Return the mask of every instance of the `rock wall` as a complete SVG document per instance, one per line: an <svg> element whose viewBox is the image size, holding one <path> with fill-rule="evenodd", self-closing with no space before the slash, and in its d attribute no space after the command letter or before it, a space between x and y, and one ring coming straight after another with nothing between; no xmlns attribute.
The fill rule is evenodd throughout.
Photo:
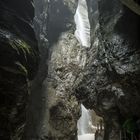
<svg viewBox="0 0 140 140"><path fill-rule="evenodd" d="M79 73L83 67L86 55L81 56L83 50L80 46L74 35L75 28L74 19L74 15L76 10L77 4L77 0L72 0L68 1L64 0L49 1L43 0L39 2L35 1L36 12L35 23L35 28L39 44L39 49L41 56L41 60L38 73L36 78L33 83L31 93L29 112L28 119L28 124L25 135L25 140L29 139L44 140L48 139L56 140L60 139L61 140L77 139L77 121L80 116L80 107L76 99L72 94L71 90L74 88L73 83Z"/></svg>
<svg viewBox="0 0 140 140"><path fill-rule="evenodd" d="M78 75L78 74L83 67L83 63L85 60L85 55L81 56L82 49L79 44L74 35L75 24L74 23L74 15L76 10L77 4L75 0L66 1L62 0L63 1L58 0L51 3L50 6L50 12L49 25L48 23L49 29L49 34L50 50L50 54L48 66L48 76L44 82L44 86L46 87L47 94L48 116L48 139L57 140L72 140L70 139L77 140L77 121L79 117L80 113L80 107L76 99L72 94L73 84Z"/></svg>
<svg viewBox="0 0 140 140"><path fill-rule="evenodd" d="M47 76L48 70L48 54L49 50L48 45L49 45L48 40L48 11L49 7L48 0L35 0L34 2L35 8L34 27L34 31L35 31L38 43L40 58L39 68L35 78L32 83L31 90L31 94L29 100L29 104L27 120L27 124L25 133L24 138L26 140L32 140L30 139L39 140L42 138L42 139L46 137L47 129L46 131L47 125L46 120L48 117L47 118L46 101L46 97L47 95L45 91L43 91L43 82Z"/></svg>
<svg viewBox="0 0 140 140"><path fill-rule="evenodd" d="M10 1L6 1L0 0L0 140L14 140L21 139L23 135L24 129L25 124L26 126L26 114L28 102L30 91L29 89L31 82L30 82L34 77L36 73L38 65L38 52L37 43L34 32L32 27L32 23L34 15L34 9L32 0L28 1L26 0L22 1L16 0Z"/></svg>
<svg viewBox="0 0 140 140"><path fill-rule="evenodd" d="M77 121L80 116L80 103L84 104L86 108L93 109L98 115L103 117L105 126L104 140L118 140L120 132L125 121L134 116L140 119L140 113L139 109L140 101L140 97L139 92L140 88L140 63L139 59L140 55L139 44L139 29L140 17L117 0L87 0L89 14L89 18L91 26L91 48L86 48L80 45L74 34L75 29L74 16L77 6L77 0L35 0L35 12L34 27L39 45L40 59L41 57L38 74L36 73L38 62L38 54L37 43L33 29L33 24L34 11L32 1L19 1L15 0L10 2L0 0L0 5L0 42L1 46L0 57L0 89L1 93L0 98L0 109L1 110L0 119L0 138L4 140L13 139L11 140L21 139L24 131L25 121L27 123L23 139L28 140L34 139L35 140L77 140ZM31 94L29 100L28 112L26 117L29 90L29 86L31 86ZM30 81L36 76L32 84Z"/></svg>
<svg viewBox="0 0 140 140"><path fill-rule="evenodd" d="M140 118L139 106L140 106L139 84L140 76L140 63L139 59L140 55L139 44L139 31L140 17L122 4L119 0L102 0L98 2L98 7L97 12L99 16L96 22L97 24L96 28L93 27L91 32L93 39L92 46L88 54L87 65L84 72L85 76L76 89L76 95L78 99L80 99L87 108L94 109L96 113L103 117L105 122L105 131L104 140L118 140L120 135L120 131L122 127L125 120L134 116ZM93 10L90 3L89 13L92 25L93 21ZM84 91L84 93L81 92Z"/></svg>
<svg viewBox="0 0 140 140"><path fill-rule="evenodd" d="M41 121L38 123L40 127L35 131L39 132L38 137L44 139L58 139L65 140L72 139L77 139L77 121L80 116L80 110L79 103L83 103L87 108L95 110L98 115L103 117L105 122L105 131L104 140L118 140L119 138L120 131L124 122L129 118L135 116L139 118L140 112L138 111L139 105L139 55L139 35L138 31L139 27L139 16L125 6L118 0L103 0L99 1L95 0L89 0L87 1L89 13L89 18L91 26L91 47L86 49L79 44L74 35L75 27L73 18L77 5L77 1L71 0L69 1L63 0L57 1L41 1L47 3L46 15L47 19L46 26L43 21L44 30L41 30L41 34L44 33L48 43L47 44L49 55L44 59L48 66L46 70L47 77L43 76L40 86L40 90L35 94L41 93L41 96L36 96L35 104L39 97L41 102L43 101L44 108L40 107L42 104L37 105L36 108L41 109L42 115ZM34 121L34 122L39 118L38 114ZM40 39L45 38L40 35ZM38 15L38 19L42 16ZM39 13L44 13L43 10ZM43 3L41 7L44 7ZM45 15L43 15L44 19L45 19Z"/></svg>

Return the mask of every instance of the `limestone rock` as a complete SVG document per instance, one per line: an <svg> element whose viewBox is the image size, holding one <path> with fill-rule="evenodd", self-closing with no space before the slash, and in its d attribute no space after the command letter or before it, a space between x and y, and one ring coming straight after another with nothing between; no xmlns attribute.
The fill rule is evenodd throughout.
<svg viewBox="0 0 140 140"><path fill-rule="evenodd" d="M79 84L79 85L76 89L76 94L77 98L81 100L87 108L94 109L96 113L100 115L104 118L105 124L105 133L104 140L118 140L120 131L125 120L132 116L140 117L139 107L140 105L139 87L140 75L140 64L139 57L140 59L139 46L139 22L140 17L126 7L122 5L121 1L113 0L101 0L98 4L98 10L99 16L96 22L98 26L95 26L95 32L91 31L93 38L93 44L88 54L89 58L87 60L87 66L85 69L85 74L83 80ZM91 23L92 25L93 11L95 10L91 10L89 14L91 19ZM84 93L81 92L84 91Z"/></svg>

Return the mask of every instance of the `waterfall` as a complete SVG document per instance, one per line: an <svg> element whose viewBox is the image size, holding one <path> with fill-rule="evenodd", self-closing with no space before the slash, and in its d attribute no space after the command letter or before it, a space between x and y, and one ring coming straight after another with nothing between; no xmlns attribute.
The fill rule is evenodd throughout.
<svg viewBox="0 0 140 140"><path fill-rule="evenodd" d="M78 6L76 10L76 12L74 18L76 26L76 28L75 35L80 44L84 47L90 47L91 43L90 38L90 24L88 16L88 9L86 0L78 0ZM82 113L82 115L78 122L78 140L92 140L96 139L94 137L94 133L91 133L91 130L95 127L92 124L90 113L83 105L81 105Z"/></svg>
<svg viewBox="0 0 140 140"><path fill-rule="evenodd" d="M75 35L77 39L81 44L82 46L86 47L90 47L91 43L90 45L90 25L88 15L88 10L86 0L79 0L78 3L78 5L75 16L74 17L75 22L76 24L76 28Z"/></svg>
<svg viewBox="0 0 140 140"><path fill-rule="evenodd" d="M94 137L94 133L90 133L93 131L91 130L95 128L92 124L92 120L89 110L88 110L82 105L81 104L82 115L78 122L77 127L78 125L78 140L94 140L95 138Z"/></svg>
<svg viewBox="0 0 140 140"><path fill-rule="evenodd" d="M89 111L82 105L81 104L82 115L78 122L78 134L81 135L85 134L90 132L90 129L89 131L91 122L91 117Z"/></svg>

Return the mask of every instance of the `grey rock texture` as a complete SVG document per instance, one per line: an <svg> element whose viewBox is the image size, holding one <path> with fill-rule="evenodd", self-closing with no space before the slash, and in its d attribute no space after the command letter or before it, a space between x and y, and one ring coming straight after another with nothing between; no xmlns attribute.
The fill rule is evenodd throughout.
<svg viewBox="0 0 140 140"><path fill-rule="evenodd" d="M140 46L139 37L139 27L140 17L122 4L121 1L115 0L87 0L89 14L89 18L91 26L91 48L86 48L80 45L74 35L75 27L74 20L74 16L77 5L77 0L49 0L51 1L42 0L39 4L36 0L36 9L35 28L39 43L39 47L41 55L41 61L38 74L32 86L32 92L30 101L29 114L27 130L25 138L26 140L30 139L37 140L77 140L77 121L80 116L80 103L83 103L87 108L96 110L95 111L98 115L103 117L105 126L104 140L118 140L122 126L127 119L134 116L140 118L140 110L139 112L140 100L139 90L140 84L140 58L139 44Z"/></svg>
<svg viewBox="0 0 140 140"><path fill-rule="evenodd" d="M85 64L86 54L79 44L74 35L75 26L74 21L74 15L76 10L77 4L77 0L66 0L46 1L44 0L40 2L35 1L36 12L35 23L35 28L39 44L39 49L41 56L41 60L38 73L36 78L33 83L32 88L30 101L30 105L28 114L28 123L24 139L45 140L47 139L52 140L72 140L77 139L77 121L80 116L80 107L74 95L72 95L73 84L78 74L83 68L84 62ZM83 52L85 54L82 56Z"/></svg>
<svg viewBox="0 0 140 140"><path fill-rule="evenodd" d="M79 103L83 103L87 108L94 109L96 113L104 118L105 124L105 131L104 140L118 140L120 131L125 120L126 120L130 117L135 116L140 117L139 106L140 101L139 90L139 39L139 16L134 13L117 0L100 0L102 1L91 0L87 1L89 13L89 18L91 25L91 48L84 49L84 47L80 46L74 35L75 27L73 18L77 5L76 1L55 0L57 1L49 1L47 12L47 27L44 25L46 30L40 31L46 34L45 38L47 38L49 55L45 60L47 60L48 69L46 70L48 75L46 79L42 78L43 85L40 89L43 96L39 99L44 100L43 106L45 104L43 118L45 118L41 124L41 129L39 134L42 139L62 139L60 140L76 139L76 124L80 114ZM47 30L47 34L43 32Z"/></svg>
<svg viewBox="0 0 140 140"><path fill-rule="evenodd" d="M134 13L129 9L127 7L123 6L121 2L116 0L102 0L98 2L98 11L99 15L98 20L96 23L99 24L97 29L95 32L91 32L92 34L94 33L93 45L88 53L87 65L85 68L84 77L76 89L76 94L77 98L81 100L86 107L95 110L97 114L101 115L104 119L105 123L105 131L104 140L118 140L120 131L125 120L126 120L130 117L135 116L140 117L139 107L140 105L139 83L140 77L140 64L139 57L140 59L139 40L139 25L140 17ZM91 19L91 25L93 22L93 10L91 9L89 14Z"/></svg>
<svg viewBox="0 0 140 140"><path fill-rule="evenodd" d="M68 32L62 35L58 42L53 48L49 65L49 72L47 80L44 84L46 85L47 83L48 93L48 97L49 121L49 132L52 136L54 140L57 139L62 139L66 140L77 139L77 120L79 119L80 115L80 107L74 95L72 94L75 87L75 82L80 73L83 69L83 66L86 58L86 54L84 55L83 55L84 50L82 50L78 44L77 40L76 40L74 35Z"/></svg>
<svg viewBox="0 0 140 140"><path fill-rule="evenodd" d="M48 44L49 46L48 39L48 13L49 7L48 0L35 0L34 2L35 8L34 27L34 31L35 31L38 43L40 58L39 68L35 78L32 82L31 89L31 94L29 100L29 105L27 114L27 125L25 131L26 129L24 136L24 140L33 140L31 139L37 140L43 138L44 136L47 132L46 127L47 127L46 118L47 120L46 111L46 92L43 92L43 88L42 84L46 77L47 77L48 69L47 61L48 59Z"/></svg>
<svg viewBox="0 0 140 140"><path fill-rule="evenodd" d="M77 5L76 1L72 0L68 1L63 0L63 1L58 0L51 3L50 6L50 13L53 13L49 20L49 34L50 50L50 54L48 66L48 76L44 82L44 86L46 87L47 91L47 95L48 117L48 139L57 140L77 140L77 121L80 115L80 108L79 104L76 99L72 94L74 87L74 83L79 73L83 68L84 63L86 58L86 54L77 41L74 35L75 24L74 23L74 16ZM84 56L83 53L84 52Z"/></svg>

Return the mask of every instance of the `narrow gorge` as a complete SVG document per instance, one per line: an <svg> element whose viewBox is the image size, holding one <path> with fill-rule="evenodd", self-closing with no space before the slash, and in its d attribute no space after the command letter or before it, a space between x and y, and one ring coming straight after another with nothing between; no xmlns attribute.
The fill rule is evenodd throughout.
<svg viewBox="0 0 140 140"><path fill-rule="evenodd" d="M139 0L33 0L0 0L0 93L0 140L140 140L140 48L140 4Z"/></svg>

